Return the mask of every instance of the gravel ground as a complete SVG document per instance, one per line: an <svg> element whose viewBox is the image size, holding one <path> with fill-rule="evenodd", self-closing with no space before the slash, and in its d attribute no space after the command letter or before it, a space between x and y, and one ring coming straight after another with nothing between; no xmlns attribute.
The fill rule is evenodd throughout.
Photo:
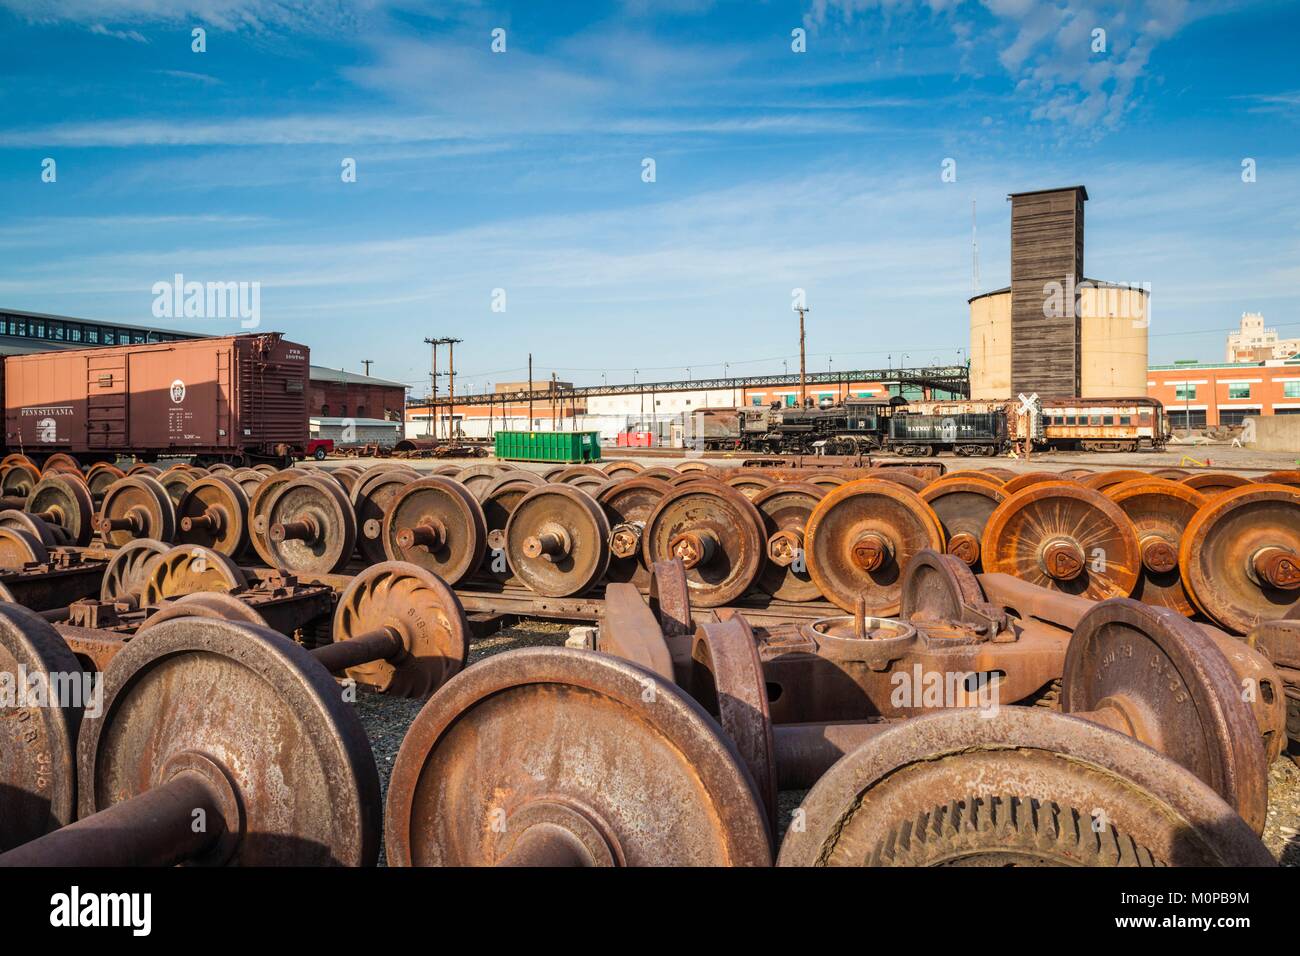
<svg viewBox="0 0 1300 956"><path fill-rule="evenodd" d="M1300 768L1288 757L1282 756L1269 769L1269 804L1264 839L1267 847L1283 866L1300 866ZM404 734L420 709L422 702L363 693L358 698L359 715L370 739L380 776L381 794L386 797L389 776ZM562 645L568 633L568 626L552 622L526 621L474 642L470 654L471 663L500 652L525 646ZM783 835L793 812L800 804L807 791L783 791L779 796L779 836ZM384 855L381 847L380 861L383 866Z"/></svg>

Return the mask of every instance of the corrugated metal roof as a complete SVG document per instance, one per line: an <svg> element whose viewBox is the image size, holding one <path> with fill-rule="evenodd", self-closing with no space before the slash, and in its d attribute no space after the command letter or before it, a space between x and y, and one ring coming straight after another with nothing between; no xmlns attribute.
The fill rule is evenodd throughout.
<svg viewBox="0 0 1300 956"><path fill-rule="evenodd" d="M392 387L406 389L405 384L352 372L320 366L312 365L310 369L310 377L312 381L327 382L346 384L361 384Z"/></svg>

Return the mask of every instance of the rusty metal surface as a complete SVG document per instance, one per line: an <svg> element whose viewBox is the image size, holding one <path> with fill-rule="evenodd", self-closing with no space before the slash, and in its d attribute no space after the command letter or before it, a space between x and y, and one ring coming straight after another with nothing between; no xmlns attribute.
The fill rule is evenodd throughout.
<svg viewBox="0 0 1300 956"><path fill-rule="evenodd" d="M62 529L67 534L70 544L83 547L89 543L95 529L92 524L94 515L94 506L89 490L79 474L75 477L59 473L53 473L42 478L33 488L26 501L25 510Z"/></svg>
<svg viewBox="0 0 1300 956"><path fill-rule="evenodd" d="M5 509L0 512L0 528L14 528L28 533L40 541L47 549L66 544L66 536L58 529L41 519L18 509Z"/></svg>
<svg viewBox="0 0 1300 956"><path fill-rule="evenodd" d="M179 543L198 544L232 557L241 554L249 544L249 500L242 486L232 478L222 475L210 475L190 485L182 496L176 508L179 527L175 540Z"/></svg>
<svg viewBox="0 0 1300 956"><path fill-rule="evenodd" d="M1136 480L1147 480L1152 476L1147 472L1135 469L1112 469L1084 476L1078 479L1080 484L1097 491L1104 491L1119 484Z"/></svg>
<svg viewBox="0 0 1300 956"><path fill-rule="evenodd" d="M265 628L269 626L262 616L252 605L229 593L223 592L196 592L168 601L145 619L135 631L137 635L144 633L171 620L196 617L250 624Z"/></svg>
<svg viewBox="0 0 1300 956"><path fill-rule="evenodd" d="M74 820L76 805L75 746L83 709L71 702L34 698L0 705L0 835L0 851L9 850ZM81 666L56 631L29 610L12 605L0 605L0 672L13 688L40 674L47 688L57 688L62 680L80 676Z"/></svg>
<svg viewBox="0 0 1300 956"><path fill-rule="evenodd" d="M1198 509L1209 501L1206 496L1182 483L1165 479L1145 477L1110 485L1104 490L1105 495L1122 509L1132 523L1138 537L1141 559L1140 578L1132 593L1133 597L1146 603L1175 610L1190 618L1196 609L1183 584L1178 562L1179 546L1186 527Z"/></svg>
<svg viewBox="0 0 1300 956"><path fill-rule="evenodd" d="M170 550L169 545L153 539L141 538L132 541L116 550L108 561L100 588L100 600L107 602L131 599L138 600L150 572L150 562Z"/></svg>
<svg viewBox="0 0 1300 956"><path fill-rule="evenodd" d="M1062 676L1060 709L1130 735L1179 763L1213 788L1258 832L1262 832L1267 808L1267 772L1258 725L1230 663L1203 629L1170 609L1149 606L1130 599L1115 599L1098 604L1081 619L1067 650Z"/></svg>
<svg viewBox="0 0 1300 956"><path fill-rule="evenodd" d="M461 603L448 585L430 571L408 563L386 562L371 567L356 577L339 598L332 625L332 638L336 645L385 629L399 640L399 652L347 668L347 675L359 684L393 696L426 697L466 666L471 632Z"/></svg>
<svg viewBox="0 0 1300 956"><path fill-rule="evenodd" d="M268 515L272 502L281 489L291 481L311 472L302 472L292 469L281 469L267 476L251 496L248 513L251 545L259 558L270 567L275 565L275 556L270 546L268 535L269 529Z"/></svg>
<svg viewBox="0 0 1300 956"><path fill-rule="evenodd" d="M714 608L732 602L748 589L758 574L763 562L763 520L752 502L740 492L718 482L703 480L676 487L661 499L644 527L642 549L647 566L673 558L681 559L686 570L692 605Z"/></svg>
<svg viewBox="0 0 1300 956"><path fill-rule="evenodd" d="M978 573L981 569L981 544L984 530L993 511L1008 496L997 479L963 478L964 472L948 476L931 484L921 492L921 496L935 512L943 529L948 553L957 557Z"/></svg>
<svg viewBox="0 0 1300 956"><path fill-rule="evenodd" d="M778 600L797 601L816 600L822 596L808 569L805 545L806 525L814 508L827 492L826 488L802 482L777 484L762 490L751 499L762 517L764 524L766 559L756 580L757 587Z"/></svg>
<svg viewBox="0 0 1300 956"><path fill-rule="evenodd" d="M1137 584L1140 562L1138 538L1126 514L1102 494L1073 482L1041 482L1011 495L997 507L987 522L981 548L984 570L1011 574L1038 585L1097 600L1129 595Z"/></svg>
<svg viewBox="0 0 1300 956"><path fill-rule="evenodd" d="M894 482L867 479L848 483L827 493L812 513L805 531L806 553L811 576L825 597L844 610L853 610L859 595L865 599L867 614L884 617L897 613L900 604L902 571L912 556L925 548L944 550L943 530L933 511L918 494Z"/></svg>
<svg viewBox="0 0 1300 956"><path fill-rule="evenodd" d="M597 636L597 649L601 652L628 660L670 681L677 681L673 660L659 621L645 599L635 587L625 582L607 586Z"/></svg>
<svg viewBox="0 0 1300 956"><path fill-rule="evenodd" d="M404 466L384 463L367 470L354 483L350 496L358 527L357 547L362 557L371 564L386 560L383 537L383 523L385 514L402 488L419 478L418 473ZM470 466L478 469L487 466Z"/></svg>
<svg viewBox="0 0 1300 956"><path fill-rule="evenodd" d="M1270 765L1286 747L1287 729L1286 681L1281 668L1270 661L1269 657L1246 640L1229 634L1209 624L1200 624L1201 629L1211 638L1232 667L1241 696L1250 707L1254 715L1264 749L1266 765Z"/></svg>
<svg viewBox="0 0 1300 956"><path fill-rule="evenodd" d="M807 826L788 830L777 862L783 866L1091 865L1270 866L1275 862L1260 840L1230 806L1190 772L1135 741L1083 721L1034 708L1004 708L992 716L965 710L927 716L882 731L835 765L811 790L801 806ZM1092 824L1097 818L1107 839L1097 839Z"/></svg>
<svg viewBox="0 0 1300 956"><path fill-rule="evenodd" d="M174 502L158 479L146 474L133 474L114 482L107 490L100 504L97 528L104 542L110 547L120 547L135 539L150 539L165 542L174 540L177 530L177 521Z"/></svg>
<svg viewBox="0 0 1300 956"><path fill-rule="evenodd" d="M671 682L619 658L571 649L535 647L497 654L462 672L426 703L404 740L393 768L386 809L385 836L389 865L488 865L512 862L511 851L533 826L551 826L549 845L563 841L563 859L576 865L769 865L771 854L764 809L740 756L710 716ZM559 860L548 852L539 857L553 863Z"/></svg>
<svg viewBox="0 0 1300 956"><path fill-rule="evenodd" d="M553 482L530 490L512 509L505 528L505 556L511 571L530 590L547 597L568 597L584 593L603 577L610 561L610 523L602 507L589 493L574 485Z"/></svg>
<svg viewBox="0 0 1300 956"><path fill-rule="evenodd" d="M1183 483L1207 496L1213 497L1219 493L1237 487L1251 483L1250 479L1233 473L1213 472L1198 472L1182 480Z"/></svg>
<svg viewBox="0 0 1300 956"><path fill-rule="evenodd" d="M692 697L714 716L736 747L763 799L771 834L775 840L777 805L777 756L764 676L753 633L743 617L735 616L728 620L701 623L692 642L691 655L694 666L687 687Z"/></svg>
<svg viewBox="0 0 1300 956"><path fill-rule="evenodd" d="M388 560L410 562L433 572L454 585L475 572L482 563L487 546L487 533L483 509L476 498L456 481L445 476L433 475L406 484L397 490L384 516L381 537Z"/></svg>
<svg viewBox="0 0 1300 956"><path fill-rule="evenodd" d="M1049 481L1058 481L1063 479L1059 473L1040 471L1019 474L1008 472L1003 485L1003 490L1008 496L1033 485ZM995 470L989 469L987 473L996 474Z"/></svg>
<svg viewBox="0 0 1300 956"><path fill-rule="evenodd" d="M1300 497L1291 486L1253 483L1218 493L1189 520L1179 549L1179 564L1184 586L1198 609L1232 633L1245 634L1258 623L1283 617L1300 602Z"/></svg>
<svg viewBox="0 0 1300 956"><path fill-rule="evenodd" d="M380 824L378 778L364 731L351 706L342 701L336 684L305 650L267 629L192 618L170 622L129 641L104 674L104 712L83 722L78 747L79 808L82 824L35 857L46 864L161 862L155 855L174 845L192 862L237 865L369 865L376 860ZM97 818L92 815L188 774L197 774L222 812L208 814L210 826L201 847L193 844L192 802L171 812ZM232 806L237 827L218 825L231 819Z"/></svg>
<svg viewBox="0 0 1300 956"><path fill-rule="evenodd" d="M336 481L304 475L280 486L270 501L266 514L267 521L266 546L272 559L271 565L295 573L339 571L352 557L357 538L356 515L343 489Z"/></svg>
<svg viewBox="0 0 1300 956"><path fill-rule="evenodd" d="M94 595L99 590L106 565L105 561L86 558L76 551L55 551L48 563L0 572L0 587L6 599L38 612L63 607L76 600Z"/></svg>
<svg viewBox="0 0 1300 956"><path fill-rule="evenodd" d="M157 605L168 599L200 591L232 591L246 587L247 579L243 572L229 557L198 545L177 545L148 563L142 594L142 604Z"/></svg>
<svg viewBox="0 0 1300 956"><path fill-rule="evenodd" d="M611 527L610 540L611 559L605 575L607 582L615 583L630 582L643 591L649 584L650 574L641 544L646 522L660 500L671 490L671 486L663 480L636 474L626 477L611 478L595 492L596 500L604 510Z"/></svg>
<svg viewBox="0 0 1300 956"><path fill-rule="evenodd" d="M43 564L49 560L49 553L45 545L34 535L24 530L13 527L0 527L0 570L16 570L30 564Z"/></svg>

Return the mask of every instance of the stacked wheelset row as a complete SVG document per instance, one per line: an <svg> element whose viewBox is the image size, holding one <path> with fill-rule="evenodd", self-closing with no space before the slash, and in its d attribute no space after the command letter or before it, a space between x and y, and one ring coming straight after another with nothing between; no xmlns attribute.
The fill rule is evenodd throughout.
<svg viewBox="0 0 1300 956"><path fill-rule="evenodd" d="M781 847L778 862L788 865L1082 864L1267 865L1272 859L1233 807L1197 773L1118 730L1124 707L1088 714L1095 680L1086 661L1113 640L1108 630L1122 624L1163 654L1200 665L1180 672L1200 720L1225 719L1230 749L1196 767L1236 800L1248 800L1262 759L1234 679L1205 634L1179 617L1123 599L1094 605L1076 629L1063 700L1069 715L1012 706L990 715L966 708L897 722L774 726L754 636L741 616L689 625L681 678L607 652L537 647L498 655L453 676L431 697L407 733L395 764L382 819L390 863L401 865L767 865L774 857L775 786L817 763L814 785ZM104 701L93 716L70 704L33 711L18 758L0 761L0 783L25 798L0 823L0 865L373 864L382 822L375 763L353 709L343 703L326 659L255 623L177 616L142 630L114 655L101 675ZM0 662L51 677L80 670L57 629L24 609L0 605ZM657 582L663 624L692 620L680 564L676 582ZM1183 761L1215 751L1184 733L1166 743ZM914 572L908 604L935 590ZM1138 687L1158 708L1172 698L1163 687ZM951 637L953 623L928 619L922 607L915 619ZM926 551L919 565L942 569L949 558ZM461 619L453 592L444 590L444 610ZM209 825L193 827L195 809L202 810Z"/></svg>

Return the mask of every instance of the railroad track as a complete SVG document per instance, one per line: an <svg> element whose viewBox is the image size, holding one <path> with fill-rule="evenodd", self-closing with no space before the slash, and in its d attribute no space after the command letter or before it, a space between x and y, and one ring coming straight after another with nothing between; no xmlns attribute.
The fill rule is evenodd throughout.
<svg viewBox="0 0 1300 956"><path fill-rule="evenodd" d="M1300 598L1300 474L1279 472L1257 483L1229 474L931 472L922 469L712 469L696 460L669 471L620 461L534 473L478 464L423 476L394 463L366 469L82 471L71 461L35 468L12 458L0 470L0 489L24 507L0 513L0 662L38 674L100 674L107 706L84 720L72 704L39 712L29 759L0 763L0 784L49 797L0 823L0 863L373 863L382 824L390 864L935 864L962 857L1046 862L1216 864L1261 863L1267 763L1287 746L1300 680L1300 623L1286 619ZM428 700L401 747L382 814L370 755L346 701L355 688ZM473 637L520 617L599 623L591 646L508 651L465 668ZM1007 827L1029 794L977 784L1020 773L1061 820L1106 805L1113 840L1102 849L1068 841L1066 831ZM804 807L817 821L775 845L775 791L811 787ZM915 824L954 806L973 824L918 843ZM180 799L224 824L198 839L166 810ZM139 750L128 725L168 706L167 737ZM262 745L268 725L311 736L308 756ZM503 792L505 829L492 829L481 813ZM902 769L925 769L923 785L899 791ZM854 814L869 791L888 812ZM1102 770L1086 780L1074 769L1081 754ZM458 774L456 792L429 784L445 772ZM257 783L271 775L289 784L273 795ZM580 749L602 772L568 762Z"/></svg>

